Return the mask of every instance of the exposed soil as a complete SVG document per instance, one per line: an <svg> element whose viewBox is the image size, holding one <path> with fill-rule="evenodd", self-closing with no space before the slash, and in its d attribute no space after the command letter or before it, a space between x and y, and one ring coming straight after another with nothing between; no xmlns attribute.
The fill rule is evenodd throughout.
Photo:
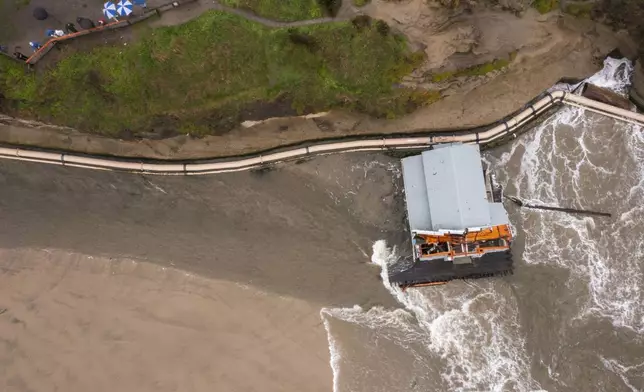
<svg viewBox="0 0 644 392"><path fill-rule="evenodd" d="M126 131L121 136L128 141L110 139L82 133L66 128L0 118L7 126L0 127L0 142L20 144L93 153L143 157L184 159L236 154L330 136L417 131L421 130L458 128L481 125L495 121L521 107L524 103L555 83L562 77L583 78L595 72L606 54L625 43L625 36L588 20L580 20L558 14L540 15L530 8L518 15L498 8L472 7L452 9L427 3L423 0L406 0L393 2L376 0L358 10L345 3L340 15L345 18L358 11L387 21L393 29L405 33L414 48L425 50L427 62L404 81L404 85L441 91L444 99L396 120L376 119L368 116L337 110L315 119L298 117L274 118L295 115L286 98L270 104L258 102L250 105L234 117L218 112L203 120L221 130L215 135L197 139L190 135L178 135L173 118L160 118L151 134L133 135ZM464 76L437 83L432 82L431 75L436 72L457 69L483 63L509 54L517 53L509 67L480 76ZM198 3L166 14L152 25L181 23L212 7L209 3ZM259 121L251 127L238 125L245 120ZM92 41L86 40L72 45L90 45Z"/></svg>
<svg viewBox="0 0 644 392"><path fill-rule="evenodd" d="M644 56L644 23L641 22L644 20L644 2L637 0L597 0L597 6L593 11L592 16L596 19L601 20L609 24L616 30L625 29L631 34L635 41L639 43L638 51L640 56Z"/></svg>

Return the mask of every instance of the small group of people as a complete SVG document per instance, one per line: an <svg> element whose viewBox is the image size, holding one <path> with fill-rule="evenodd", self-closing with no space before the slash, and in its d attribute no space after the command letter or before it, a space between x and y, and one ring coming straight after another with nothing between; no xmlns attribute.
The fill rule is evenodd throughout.
<svg viewBox="0 0 644 392"><path fill-rule="evenodd" d="M78 33L79 31L74 23L69 22L65 24L64 29L47 29L45 32L45 37L53 39L63 37L70 34ZM77 17L76 22L80 29L84 29L86 30L98 27L105 26L108 22L104 19L98 19L96 23L90 19L82 17ZM50 16L47 10L41 7L35 7L32 12L34 18L41 21L47 20ZM12 54L16 58L22 61L27 61L29 57L19 51L20 47L16 46ZM33 52L35 53L44 46L36 41L30 41L29 45ZM132 0L133 4L140 6L145 9L147 6L145 0ZM0 45L0 52L9 55L9 50L7 46ZM132 7L131 3L128 2L129 6ZM132 12L130 8L130 13Z"/></svg>
<svg viewBox="0 0 644 392"><path fill-rule="evenodd" d="M62 37L69 34L77 33L78 29L74 23L68 22L70 23L65 24L64 30L56 29L47 29L45 32L46 37L51 38L55 38ZM103 19L99 19L96 24L91 19L79 17L75 20L82 29L90 29L99 26L104 26L107 22ZM12 55L19 60L23 61L27 61L30 57L19 51L20 47L18 46L14 48ZM29 46L35 54L43 45L36 41L30 41ZM9 54L9 48L6 46L0 45L0 52L7 54Z"/></svg>
<svg viewBox="0 0 644 392"><path fill-rule="evenodd" d="M13 57L17 58L19 60L23 61L27 61L29 57L18 51L19 47L15 47L13 54ZM0 46L0 52L9 55L9 51L8 47L1 45Z"/></svg>

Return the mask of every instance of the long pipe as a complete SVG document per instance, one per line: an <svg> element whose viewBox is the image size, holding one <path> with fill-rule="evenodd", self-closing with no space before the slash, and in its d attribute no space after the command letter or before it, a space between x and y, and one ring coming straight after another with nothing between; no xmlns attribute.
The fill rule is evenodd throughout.
<svg viewBox="0 0 644 392"><path fill-rule="evenodd" d="M562 207L558 207L543 205L533 204L522 200L516 197L512 196L504 196L513 202L520 207L523 207L533 209L554 211L575 214L608 217L612 217L611 213L602 212L598 211L583 209L572 208Z"/></svg>
<svg viewBox="0 0 644 392"><path fill-rule="evenodd" d="M516 133L522 125L536 118L557 104L561 103L582 108L623 121L644 126L644 115L619 108L562 91L556 91L531 104L524 110L490 129L451 133L446 135L428 133L428 135L419 137L389 136L376 139L330 142L322 142L275 152L253 154L248 156L213 159L208 161L192 161L183 163L171 162L138 160L92 156L69 153L38 151L20 148L0 147L0 159L7 159L36 162L92 169L121 171L161 175L198 175L240 171L264 167L268 165L320 155L343 152L409 150L425 148L436 144L457 142L466 143L488 144L505 136Z"/></svg>

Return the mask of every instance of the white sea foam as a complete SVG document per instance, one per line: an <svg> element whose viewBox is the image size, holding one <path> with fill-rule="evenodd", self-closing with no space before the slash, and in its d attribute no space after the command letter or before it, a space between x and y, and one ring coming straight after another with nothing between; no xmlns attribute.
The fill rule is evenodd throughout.
<svg viewBox="0 0 644 392"><path fill-rule="evenodd" d="M587 281L589 301L580 315L605 317L611 320L614 326L628 328L644 334L643 275L641 261L644 254L644 239L637 235L639 223L644 217L644 138L640 129L636 126L606 119L578 108L565 107L513 144L510 152L505 154L497 161L491 159L492 169L503 171L508 163L520 158L520 172L501 177L513 178L506 186L523 199L547 205L569 205L588 208L598 205L605 206L618 217L610 222L551 212L522 210L521 215L527 243L522 257L526 263L542 263L559 265L572 271L571 282ZM630 84L631 63L627 60L607 59L602 70L587 80L592 83L624 94Z"/></svg>
<svg viewBox="0 0 644 392"><path fill-rule="evenodd" d="M429 370L438 359L446 365L439 371L445 390L479 390L500 391L510 389L520 391L530 391L540 388L529 374L529 361L524 346L525 342L520 333L517 306L510 291L498 286L500 282L483 281L476 283L452 283L449 289L409 289L404 292L389 282L389 267L399 262L396 251L387 247L385 241L377 241L373 247L372 261L381 267L382 283L405 309L388 310L378 307L365 310L359 307L323 310L323 318L328 316L374 330L403 348L418 361L424 362ZM334 381L338 377L339 369L334 368ZM417 351L419 346L424 348L422 352Z"/></svg>
<svg viewBox="0 0 644 392"><path fill-rule="evenodd" d="M603 64L603 68L598 72L580 83L574 84L565 84L561 83L553 86L547 91L557 91L561 90L568 91L578 91L578 87L584 83L590 83L596 86L609 89L625 96L628 92L629 88L631 84L630 77L633 71L633 64L627 59L622 59L606 58Z"/></svg>
<svg viewBox="0 0 644 392"><path fill-rule="evenodd" d="M606 58L604 61L603 68L598 72L587 79L586 82L590 83L599 87L606 88L621 94L627 94L631 83L631 77L633 70L633 65L629 60L624 58L622 59Z"/></svg>
<svg viewBox="0 0 644 392"><path fill-rule="evenodd" d="M328 342L329 346L330 360L330 366L332 371L333 377L333 391L335 392L339 391L340 363L341 358L341 354L338 343L332 333L329 321L327 317L328 313L328 308L323 308L320 313L327 335Z"/></svg>
<svg viewBox="0 0 644 392"><path fill-rule="evenodd" d="M599 357L606 369L614 373L620 377L625 385L627 387L633 392L640 392L642 391L631 382L630 377L638 377L642 379L642 374L644 374L644 362L634 365L630 365L630 366L622 364L621 362L615 359L608 359L602 356Z"/></svg>
<svg viewBox="0 0 644 392"><path fill-rule="evenodd" d="M501 391L511 386L512 390L526 391L538 388L537 383L530 377L528 359L524 346L525 342L519 330L517 305L509 293L503 293L493 284L502 285L502 281L493 282L488 280L468 283L453 283L450 290L421 289L410 289L403 291L389 283L389 267L397 262L398 258L394 249L389 249L384 241L377 241L373 247L372 261L381 266L381 277L386 287L406 309L413 313L424 332L423 336L430 351L446 361L447 366L442 376L450 390L480 390Z"/></svg>

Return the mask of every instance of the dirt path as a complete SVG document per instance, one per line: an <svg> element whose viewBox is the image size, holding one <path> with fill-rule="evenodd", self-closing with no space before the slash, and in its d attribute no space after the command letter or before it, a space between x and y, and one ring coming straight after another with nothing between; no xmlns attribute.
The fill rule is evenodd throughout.
<svg viewBox="0 0 644 392"><path fill-rule="evenodd" d="M306 20L287 22L277 21L260 16L250 11L226 6L221 4L215 0L202 0L162 14L161 18L150 23L153 27L171 26L185 23L193 19L198 17L205 12L211 10L226 12L237 15L251 21L273 28L281 28L298 27L329 23L339 22L348 20L355 15L354 9L348 2L344 2L336 17L328 17Z"/></svg>
<svg viewBox="0 0 644 392"><path fill-rule="evenodd" d="M276 21L259 16L251 12L241 9L229 7L221 4L215 0L211 0L210 5L211 9L235 14L242 17L269 27L280 28L297 27L336 22L349 20L349 19L356 14L350 4L350 1L344 1L336 17L328 17L313 19L299 21L287 22Z"/></svg>

